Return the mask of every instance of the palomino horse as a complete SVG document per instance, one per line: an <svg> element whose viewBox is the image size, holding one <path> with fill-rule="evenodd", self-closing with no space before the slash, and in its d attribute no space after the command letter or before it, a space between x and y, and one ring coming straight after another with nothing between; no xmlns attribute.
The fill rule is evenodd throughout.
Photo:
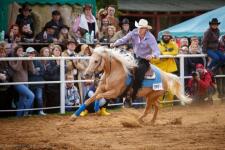
<svg viewBox="0 0 225 150"><path fill-rule="evenodd" d="M131 55L122 53L115 49L108 49L104 47L97 47L94 51L90 59L89 64L86 70L86 75L91 75L99 71L104 71L104 72L101 78L98 86L94 95L89 99L71 116L71 120L75 120L85 108L88 105L96 100L101 98L110 99L114 99L121 95L125 91L127 87L126 82L131 69L137 66L135 59ZM154 123L156 119L158 111L158 98L163 95L165 91L170 91L179 98L182 102L186 103L190 103L191 99L187 97L183 94L181 89L182 87L180 83L179 78L175 75L165 72L156 67L158 69L161 76L162 84L162 89L158 90L154 90L149 87L143 87L138 91L137 96L140 97L144 97L146 100L146 106L144 112L138 119L139 122L143 122L143 118L146 117L149 112L151 105L155 106L154 107L154 114L151 122Z"/></svg>

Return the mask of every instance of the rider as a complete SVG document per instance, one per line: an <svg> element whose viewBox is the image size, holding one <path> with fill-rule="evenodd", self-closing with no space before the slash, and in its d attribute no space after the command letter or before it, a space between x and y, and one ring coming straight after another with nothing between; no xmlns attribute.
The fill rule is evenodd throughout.
<svg viewBox="0 0 225 150"><path fill-rule="evenodd" d="M142 82L144 80L144 76L150 66L149 61L152 58L157 57L160 55L160 51L157 45L157 42L154 36L148 31L153 28L152 27L148 25L148 21L144 19L140 19L139 22L136 22L135 20L135 25L137 28L130 32L125 36L123 38L119 39L114 43L113 43L109 46L113 47L122 45L127 43L130 41L132 41L132 45L134 50L134 55L138 62L138 66L135 72L134 82L132 86L133 87L133 91L132 98L135 99L139 88L141 88Z"/></svg>

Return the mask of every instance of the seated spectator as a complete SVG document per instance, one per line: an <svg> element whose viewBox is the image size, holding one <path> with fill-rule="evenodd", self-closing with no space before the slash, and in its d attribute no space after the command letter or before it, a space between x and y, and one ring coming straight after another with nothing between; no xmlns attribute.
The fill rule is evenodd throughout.
<svg viewBox="0 0 225 150"><path fill-rule="evenodd" d="M80 98L79 93L77 88L74 84L73 82L68 82L67 84L66 82L65 91L65 106L69 106L70 107L66 107L66 110L69 111L71 110L70 106L72 106L80 105ZM74 76L72 75L67 74L66 76L66 80L74 80Z"/></svg>
<svg viewBox="0 0 225 150"><path fill-rule="evenodd" d="M35 71L34 73L30 72L28 74L28 80L32 82L44 81L44 73L45 71L44 66L41 62L41 60L33 60L34 68L35 66ZM44 85L42 84L32 84L28 86L34 94L35 95L35 99L37 103L37 107L39 108L43 108L43 93ZM37 53L35 49L31 47L28 47L26 50L27 56L30 57L36 57ZM40 109L39 111L38 109L38 114L41 115L46 115L43 110L44 109Z"/></svg>
<svg viewBox="0 0 225 150"><path fill-rule="evenodd" d="M129 21L127 18L124 18L121 23L122 25L122 29L120 31L116 32L112 39L110 40L113 42L114 42L118 39L122 38L123 37L129 32L130 32Z"/></svg>
<svg viewBox="0 0 225 150"><path fill-rule="evenodd" d="M80 116L86 116L89 114L87 113L92 113L97 112L101 115L103 116L107 116L111 114L106 111L106 107L108 104L108 103L104 98L100 98L102 99L97 100L89 105L87 106L85 110L81 112ZM89 99L89 98L93 96L96 90L96 88L98 84L98 82L95 82L95 83L91 85L90 89L88 91L85 96L85 101Z"/></svg>
<svg viewBox="0 0 225 150"><path fill-rule="evenodd" d="M37 35L35 39L36 42L40 42L47 43L45 42L50 43L55 42L57 41L57 37L55 36L55 32L57 28L55 26L47 25L43 28L45 29Z"/></svg>
<svg viewBox="0 0 225 150"><path fill-rule="evenodd" d="M111 40L114 35L115 35L116 29L114 26L108 26L107 35L102 37L100 40L100 42L105 43L110 43L114 41Z"/></svg>
<svg viewBox="0 0 225 150"><path fill-rule="evenodd" d="M107 10L107 14L106 18L108 19L110 25L114 26L116 28L116 32L120 30L119 23L118 19L115 17L115 7L111 5L109 6L108 6Z"/></svg>
<svg viewBox="0 0 225 150"><path fill-rule="evenodd" d="M33 36L34 36L33 32L28 25L23 25L21 33L21 37L23 42L33 42Z"/></svg>
<svg viewBox="0 0 225 150"><path fill-rule="evenodd" d="M192 77L188 82L188 88L190 96L193 98L193 102L197 103L201 103L205 101L205 98L209 97L208 98L209 102L212 102L212 95L214 90L213 85L212 77L211 73L206 70L202 64L197 64L196 67L196 71L192 73Z"/></svg>
<svg viewBox="0 0 225 150"><path fill-rule="evenodd" d="M15 42L16 43L21 41L21 34L19 28L19 26L15 24L11 26L9 30L8 34L6 34L5 39L8 40L9 43L14 43Z"/></svg>
<svg viewBox="0 0 225 150"><path fill-rule="evenodd" d="M29 31L29 35L33 37L34 33L34 21L31 15L32 8L31 10L29 6L29 5L25 3L25 4L22 5L22 8L19 9L20 14L17 16L16 20L16 24L18 25L20 30L22 31L25 26L28 31Z"/></svg>
<svg viewBox="0 0 225 150"><path fill-rule="evenodd" d="M46 88L45 91L46 103L46 107L50 107L59 106L60 104L60 88L59 84L49 84L44 88ZM60 60L49 60L47 65L46 66L45 74L44 75L44 79L47 81L60 81ZM62 51L60 46L55 44L52 53L52 57L60 57ZM47 110L47 113L55 113L59 112L59 109L50 109L52 110Z"/></svg>
<svg viewBox="0 0 225 150"><path fill-rule="evenodd" d="M13 82L28 82L28 71L35 73L35 70L34 65L32 61L26 61L16 60L14 61L9 61L9 64L11 68L12 68L14 72L12 78ZM33 108L34 95L32 91L29 89L27 85L23 84L17 84L19 85L14 85L15 90L19 93L19 100L17 103L17 109L29 109ZM22 57L26 56L24 54L23 47L19 46L17 48L16 46L14 53L14 57ZM18 117L25 116L29 115L29 111L17 111L17 115Z"/></svg>
<svg viewBox="0 0 225 150"><path fill-rule="evenodd" d="M222 35L219 39L219 50L221 50L224 54L225 50L225 35Z"/></svg>
<svg viewBox="0 0 225 150"><path fill-rule="evenodd" d="M55 28L55 31L54 36L57 37L58 37L60 30L64 25L63 22L61 15L61 14L58 10L54 10L52 13L52 19L44 25L47 26L51 26Z"/></svg>
<svg viewBox="0 0 225 150"><path fill-rule="evenodd" d="M59 42L63 45L65 46L68 41L72 39L72 37L69 32L69 27L65 25L60 29L59 38L58 42Z"/></svg>
<svg viewBox="0 0 225 150"><path fill-rule="evenodd" d="M225 55L219 50L218 49L219 45L219 41L220 31L218 27L220 24L220 23L217 18L213 18L209 23L209 29L206 30L208 31L205 31L202 42L202 48L204 53L207 53L208 57L210 57L212 61L209 63L208 68L209 69L213 71L214 71L219 67L224 64L225 60Z"/></svg>
<svg viewBox="0 0 225 150"><path fill-rule="evenodd" d="M78 31L79 31L79 35L80 33L83 38L84 38L85 33L88 33L90 36L93 30L94 33L94 38L97 38L98 31L98 27L97 22L95 18L92 13L92 6L89 4L85 4L83 7L83 13L75 19L75 22L73 26L73 31L75 34L75 36Z"/></svg>

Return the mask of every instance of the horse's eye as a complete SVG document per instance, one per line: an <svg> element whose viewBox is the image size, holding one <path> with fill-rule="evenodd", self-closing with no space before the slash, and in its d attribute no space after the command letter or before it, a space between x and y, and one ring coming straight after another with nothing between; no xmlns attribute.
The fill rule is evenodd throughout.
<svg viewBox="0 0 225 150"><path fill-rule="evenodd" d="M95 59L94 63L98 63L97 59L96 61Z"/></svg>

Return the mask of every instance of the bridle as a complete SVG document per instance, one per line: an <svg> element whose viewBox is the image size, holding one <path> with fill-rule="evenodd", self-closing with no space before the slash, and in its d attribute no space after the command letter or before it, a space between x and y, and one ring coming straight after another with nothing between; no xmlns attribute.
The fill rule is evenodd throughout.
<svg viewBox="0 0 225 150"><path fill-rule="evenodd" d="M109 56L109 64L110 68L109 73L111 72L112 65L111 61L112 57L110 53ZM97 65L95 70L97 70L98 66L99 68L102 62L103 56L99 56L101 57L100 60L99 64ZM95 71L94 71L95 76L99 73Z"/></svg>

